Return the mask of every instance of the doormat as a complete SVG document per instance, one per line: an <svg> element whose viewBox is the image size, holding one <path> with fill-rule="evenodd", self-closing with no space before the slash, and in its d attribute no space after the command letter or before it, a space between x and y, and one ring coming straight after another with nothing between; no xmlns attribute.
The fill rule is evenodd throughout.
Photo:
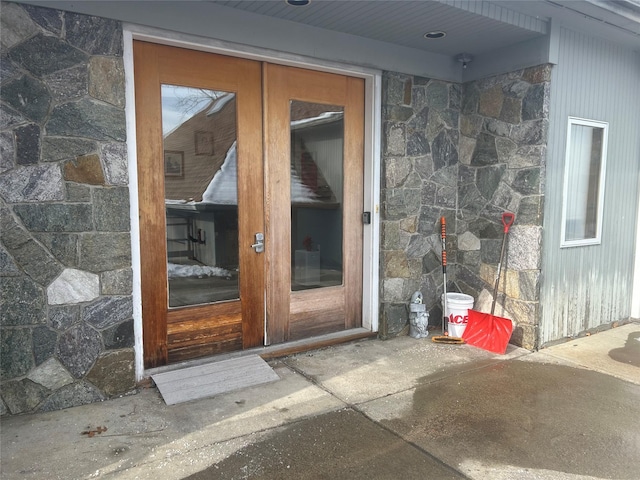
<svg viewBox="0 0 640 480"><path fill-rule="evenodd" d="M279 380L279 376L259 355L249 355L236 358L155 374L151 376L167 405L171 405L188 401L210 397L223 393Z"/></svg>

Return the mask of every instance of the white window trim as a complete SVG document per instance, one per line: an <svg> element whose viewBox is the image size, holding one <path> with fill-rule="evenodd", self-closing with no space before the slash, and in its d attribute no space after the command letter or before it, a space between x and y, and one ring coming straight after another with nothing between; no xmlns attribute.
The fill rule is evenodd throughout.
<svg viewBox="0 0 640 480"><path fill-rule="evenodd" d="M586 119L577 117L569 116L567 124L565 158L562 203L561 236L561 240L560 247L563 248L596 245L601 244L602 229L604 206L605 181L606 173L607 155L608 133L609 123L601 121ZM578 125L604 129L601 155L601 163L598 194L596 236L592 238L576 240L566 240L566 223L567 205L569 185L569 158L571 147L571 125Z"/></svg>
<svg viewBox="0 0 640 480"><path fill-rule="evenodd" d="M123 29L124 45L123 58L125 70L128 168L129 179L131 235L133 282L133 316L134 322L136 379L140 382L145 376L143 349L139 217L135 101L133 53L133 39L151 42L292 66L359 77L365 80L365 127L364 210L371 212L371 223L364 226L363 251L363 288L362 327L372 332L377 332L379 327L379 312L380 188L381 140L380 136L381 108L381 72L377 70L329 62L271 50L234 44L230 42L206 38L139 25L125 24Z"/></svg>

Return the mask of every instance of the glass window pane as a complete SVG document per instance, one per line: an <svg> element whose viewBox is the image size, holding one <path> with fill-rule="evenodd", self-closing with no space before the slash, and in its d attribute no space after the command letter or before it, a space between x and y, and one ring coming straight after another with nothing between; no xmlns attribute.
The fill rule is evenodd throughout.
<svg viewBox="0 0 640 480"><path fill-rule="evenodd" d="M342 211L343 179L344 109L339 106L317 104L299 101L291 101L291 211L292 291L337 285L341 285L343 280L343 215Z"/></svg>
<svg viewBox="0 0 640 480"><path fill-rule="evenodd" d="M593 244L599 241L602 210L604 168L606 147L606 124L576 119L570 119L569 127L565 174L563 246Z"/></svg>
<svg viewBox="0 0 640 480"><path fill-rule="evenodd" d="M162 111L164 146L165 193L169 294L169 307L176 307L208 303L239 298L238 279L238 219L237 196L236 121L235 97L232 93L169 85L162 85Z"/></svg>

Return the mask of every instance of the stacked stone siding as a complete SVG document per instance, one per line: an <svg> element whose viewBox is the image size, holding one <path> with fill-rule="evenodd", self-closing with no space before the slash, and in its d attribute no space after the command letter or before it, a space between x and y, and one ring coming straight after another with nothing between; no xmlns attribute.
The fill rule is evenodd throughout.
<svg viewBox="0 0 640 480"><path fill-rule="evenodd" d="M539 288L544 168L547 139L550 66L544 65L461 85L392 73L383 75L383 117L384 130L382 196L382 309L380 335L386 338L406 331L408 319L407 302L413 292L420 289L428 308L432 325L440 325L442 314L440 302L443 279L441 264L440 219L443 215L447 221L448 289L474 296L476 310L490 311L503 232L501 214L508 211L516 214L516 221L509 234L507 259L503 265L503 276L495 314L515 320L512 342L530 349L536 348L539 304Z"/></svg>
<svg viewBox="0 0 640 480"><path fill-rule="evenodd" d="M1 11L0 207L1 211L0 276L1 366L2 414L52 410L90 402L129 392L135 387L129 194L126 149L122 47L122 28L119 22L36 7L2 2Z"/></svg>

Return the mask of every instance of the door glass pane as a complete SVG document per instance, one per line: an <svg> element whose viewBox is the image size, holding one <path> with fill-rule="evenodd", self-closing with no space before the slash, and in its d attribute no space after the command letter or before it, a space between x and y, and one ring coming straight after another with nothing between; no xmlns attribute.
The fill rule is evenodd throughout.
<svg viewBox="0 0 640 480"><path fill-rule="evenodd" d="M317 104L292 100L290 109L291 129L291 211L292 291L337 285L341 285L343 280L343 176L344 108L339 106Z"/></svg>
<svg viewBox="0 0 640 480"><path fill-rule="evenodd" d="M195 305L239 298L238 277L238 230L235 96L233 93L169 85L162 85L162 108L168 276L169 280L169 307Z"/></svg>

